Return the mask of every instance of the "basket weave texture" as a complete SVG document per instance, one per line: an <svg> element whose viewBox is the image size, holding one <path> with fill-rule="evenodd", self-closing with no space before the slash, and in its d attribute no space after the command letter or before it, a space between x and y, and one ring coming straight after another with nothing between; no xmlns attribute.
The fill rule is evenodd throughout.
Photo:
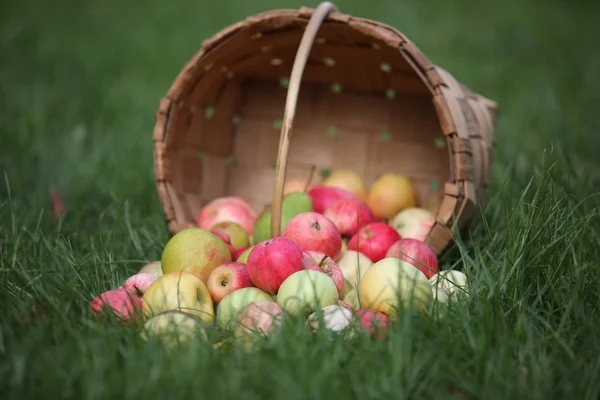
<svg viewBox="0 0 600 400"><path fill-rule="evenodd" d="M471 91L443 69L431 63L412 42L394 28L378 22L352 16L332 10L320 25L307 59L297 100L286 174L287 179L308 178L314 165L319 171L346 168L358 171L368 185L382 173L394 172L408 176L414 184L420 206L439 204L435 223L426 240L438 255L449 245L455 232L468 226L486 203L493 154L497 103ZM299 44L314 10L304 7L297 10L275 10L255 15L224 29L202 44L202 48L184 67L160 102L153 135L155 176L158 194L171 234L194 225L200 209L210 200L223 196L241 196L259 211L272 202L283 115L289 79Z"/></svg>

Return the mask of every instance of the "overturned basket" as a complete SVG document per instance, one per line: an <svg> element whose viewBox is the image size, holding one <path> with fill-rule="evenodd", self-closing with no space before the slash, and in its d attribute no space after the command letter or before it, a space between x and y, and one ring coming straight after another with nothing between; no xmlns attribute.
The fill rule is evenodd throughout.
<svg viewBox="0 0 600 400"><path fill-rule="evenodd" d="M331 3L325 2L315 9L277 10L255 15L225 29L203 43L202 49L185 66L160 104L154 131L155 173L158 193L170 231L175 233L194 224L201 207L214 198L227 195L243 197L260 212L268 202L273 204L272 233L278 235L284 178L308 178L314 165L319 169L349 168L360 172L368 185L381 173L394 172L408 176L416 187L419 205L439 204L435 223L426 240L436 253L441 253L451 241L455 232L467 226L487 199L487 190L493 151L496 103L472 92L444 70L434 65L400 32L384 24L339 13ZM295 134L290 142L292 126Z"/></svg>

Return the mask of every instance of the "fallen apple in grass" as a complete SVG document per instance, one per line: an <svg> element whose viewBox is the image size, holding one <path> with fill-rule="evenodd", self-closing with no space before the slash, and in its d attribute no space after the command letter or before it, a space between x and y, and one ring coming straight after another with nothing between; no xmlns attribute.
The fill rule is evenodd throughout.
<svg viewBox="0 0 600 400"><path fill-rule="evenodd" d="M357 287L360 280L371 266L374 263L364 254L354 250L348 250L341 253L341 255L338 259L337 264L351 287Z"/></svg>
<svg viewBox="0 0 600 400"><path fill-rule="evenodd" d="M194 338L199 337L204 341L209 341L201 319L195 315L177 310L170 310L155 315L147 320L140 335L143 340L147 341L152 337L156 337L169 349Z"/></svg>
<svg viewBox="0 0 600 400"><path fill-rule="evenodd" d="M302 252L294 242L289 239L281 237L277 237L259 243L255 246L248 256L247 267L251 280L256 287L268 293L276 294L283 281L295 272L303 270L304 266L302 260Z"/></svg>
<svg viewBox="0 0 600 400"><path fill-rule="evenodd" d="M391 219L397 214L404 209L412 207L416 207L417 201L416 193L413 185L407 177L399 174L388 173L382 175L375 180L372 185L366 202L377 220Z"/></svg>
<svg viewBox="0 0 600 400"><path fill-rule="evenodd" d="M155 274L147 273L138 273L128 278L122 285L123 289L129 293L140 298L142 297L148 288L159 276Z"/></svg>
<svg viewBox="0 0 600 400"><path fill-rule="evenodd" d="M275 301L258 301L247 305L238 312L235 318L235 326L234 335L238 337L256 332L266 336L268 336L281 327L284 316L282 308Z"/></svg>
<svg viewBox="0 0 600 400"><path fill-rule="evenodd" d="M156 279L147 289L143 296L143 308L144 314L150 317L161 312L172 310L179 310L191 314L196 315L203 321L210 322L214 321L214 309L213 302L206 284L197 276L189 272L183 271L167 273Z"/></svg>
<svg viewBox="0 0 600 400"><path fill-rule="evenodd" d="M362 307L384 313L391 319L395 319L398 310L403 309L415 310L424 315L432 300L433 296L431 285L422 272L409 263L396 258L385 258L372 265L360 281L359 294Z"/></svg>
<svg viewBox="0 0 600 400"><path fill-rule="evenodd" d="M180 271L184 271L189 272L197 276L205 283L213 269L220 265L231 261L231 252L223 241L212 233L205 229L197 228L189 228L176 233L167 243L163 251L161 259L163 274Z"/></svg>
<svg viewBox="0 0 600 400"><path fill-rule="evenodd" d="M367 333L374 336L375 339L378 340L383 338L388 327L388 319L387 315L377 311L368 309L360 309L355 312L356 317L359 319L360 324Z"/></svg>
<svg viewBox="0 0 600 400"><path fill-rule="evenodd" d="M359 229L367 224L376 221L371 211L367 205L360 201L352 199L343 199L330 206L324 213L325 217L334 223L341 235L348 236L352 236L357 233Z"/></svg>
<svg viewBox="0 0 600 400"><path fill-rule="evenodd" d="M322 186L320 185L311 188L308 192L308 194L312 200L312 211L322 214L331 206L341 200L351 198L349 199L360 200L353 194L346 190L333 187Z"/></svg>
<svg viewBox="0 0 600 400"><path fill-rule="evenodd" d="M206 284L210 294L215 304L218 305L225 296L234 291L247 287L252 287L253 285L248 272L246 264L235 262L230 262L217 267L210 274Z"/></svg>
<svg viewBox="0 0 600 400"><path fill-rule="evenodd" d="M218 223L228 221L234 222L242 226L248 236L251 236L258 214L254 208L246 201L240 197L232 196L227 196L214 199L203 207L198 216L196 225L200 228L209 230Z"/></svg>
<svg viewBox="0 0 600 400"><path fill-rule="evenodd" d="M359 292L357 287L355 287L350 290L343 299L344 302L348 304L355 310L357 310L361 308L361 303L359 297Z"/></svg>
<svg viewBox="0 0 600 400"><path fill-rule="evenodd" d="M330 305L322 308L320 314L318 311L314 312L308 316L305 323L314 331L321 327L321 320L322 318L324 328L337 333L344 331L348 327L350 326L354 319L354 315L352 311L342 306L336 304L334 305ZM355 334L350 329L346 337L351 339Z"/></svg>
<svg viewBox="0 0 600 400"><path fill-rule="evenodd" d="M141 314L142 306L142 301L140 297L131 294L123 288L120 288L115 290L108 290L93 299L91 303L92 314L97 317L102 314L111 314L123 320L127 320L136 318Z"/></svg>
<svg viewBox="0 0 600 400"><path fill-rule="evenodd" d="M333 281L329 276L322 272L308 269L292 273L281 285L277 297L277 303L281 306L283 310L294 316L305 316L315 311L320 308L337 303L339 297L337 289Z"/></svg>
<svg viewBox="0 0 600 400"><path fill-rule="evenodd" d="M222 299L217 308L216 319L218 324L225 328L231 328L238 312L249 304L261 301L273 301L272 297L267 293L255 287L247 287L231 292Z"/></svg>
<svg viewBox="0 0 600 400"><path fill-rule="evenodd" d="M153 261L143 266L138 272L139 273L148 273L153 274L159 276L163 274L162 268L161 261Z"/></svg>
<svg viewBox="0 0 600 400"><path fill-rule="evenodd" d="M388 250L394 243L400 239L400 236L394 228L383 222L373 222L362 227L349 241L349 249L361 252L369 258L374 263L379 261L384 258Z"/></svg>
<svg viewBox="0 0 600 400"><path fill-rule="evenodd" d="M423 208L411 207L401 211L392 218L389 222L390 226L394 227L403 239L413 239L423 241L426 239L435 222L435 217L433 213Z"/></svg>
<svg viewBox="0 0 600 400"><path fill-rule="evenodd" d="M466 275L463 272L455 270L444 270L446 271L441 271L432 276L429 281L432 287L434 300L440 303L451 303L465 298L469 296L468 280Z"/></svg>
<svg viewBox="0 0 600 400"><path fill-rule="evenodd" d="M293 217L289 222L283 231L282 236L291 240L303 251L317 251L326 254L333 259L336 259L341 251L342 238L340 233L334 224L321 214L314 212L304 212Z"/></svg>
<svg viewBox="0 0 600 400"><path fill-rule="evenodd" d="M341 270L335 262L327 255L323 253L315 251L303 251L303 263L306 269L310 269L322 272L331 277L336 286L340 297L342 295L344 288L344 276Z"/></svg>
<svg viewBox="0 0 600 400"><path fill-rule="evenodd" d="M438 271L438 258L432 249L424 242L414 239L406 239L402 238L391 246L386 254L386 257L391 257L400 259L409 263L417 268L429 279Z"/></svg>

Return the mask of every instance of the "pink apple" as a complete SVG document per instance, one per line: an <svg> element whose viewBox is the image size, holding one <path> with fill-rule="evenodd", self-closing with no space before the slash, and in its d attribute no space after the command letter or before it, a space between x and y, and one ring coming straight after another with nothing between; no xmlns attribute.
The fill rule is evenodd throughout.
<svg viewBox="0 0 600 400"><path fill-rule="evenodd" d="M393 244L388 250L385 257L399 258L413 265L424 273L427 279L430 279L438 270L438 258L434 252L426 243L416 239L411 239L403 238Z"/></svg>
<svg viewBox="0 0 600 400"><path fill-rule="evenodd" d="M351 199L360 200L357 196L346 190L334 187L322 186L315 186L308 190L308 193L311 198L313 206L313 211L322 214L332 205L343 199Z"/></svg>
<svg viewBox="0 0 600 400"><path fill-rule="evenodd" d="M284 280L292 274L305 269L302 260L302 252L299 248L292 240L282 237L276 237L257 243L249 254L247 262L247 267L251 280L256 287L270 294L277 294L280 287Z"/></svg>
<svg viewBox="0 0 600 400"><path fill-rule="evenodd" d="M334 260L324 253L315 251L303 251L303 261L305 268L323 272L332 278L338 291L339 295L341 298L344 287L344 276L341 270Z"/></svg>
<svg viewBox="0 0 600 400"><path fill-rule="evenodd" d="M138 273L133 275L126 280L122 286L123 290L124 289L133 296L142 297L146 290L159 276L155 274L149 273Z"/></svg>
<svg viewBox="0 0 600 400"><path fill-rule="evenodd" d="M235 336L239 336L255 332L259 333L266 336L281 327L283 317L283 311L280 305L273 301L259 301L249 304L240 310L237 314L235 320Z"/></svg>
<svg viewBox="0 0 600 400"><path fill-rule="evenodd" d="M341 234L347 236L353 236L362 227L367 224L376 221L370 209L364 202L347 198L349 199L343 199L335 203L324 212L324 216L333 222L336 226Z"/></svg>
<svg viewBox="0 0 600 400"><path fill-rule="evenodd" d="M388 326L388 319L387 315L377 311L368 309L360 309L355 312L355 314L358 318L361 325L366 331L368 334L372 334L376 333L378 334L374 337L376 340L381 339L385 336L385 331Z"/></svg>
<svg viewBox="0 0 600 400"><path fill-rule="evenodd" d="M401 211L390 220L388 224L396 229L402 238L410 238L425 241L435 222L435 214L427 209L415 207L411 207Z"/></svg>
<svg viewBox="0 0 600 400"><path fill-rule="evenodd" d="M234 222L242 226L248 235L251 236L258 214L250 204L240 197L231 196L216 198L204 206L200 212L197 219L197 227L209 230L218 223L228 221Z"/></svg>
<svg viewBox="0 0 600 400"><path fill-rule="evenodd" d="M207 282L207 287L212 298L215 304L219 304L220 302L225 296L234 291L246 287L252 287L253 285L248 272L246 264L235 262L230 262L219 266L214 269L209 276Z"/></svg>
<svg viewBox="0 0 600 400"><path fill-rule="evenodd" d="M361 252L369 258L374 264L384 258L388 250L394 243L400 239L400 236L394 228L383 222L372 222L362 227L350 240L348 244L349 249Z"/></svg>
<svg viewBox="0 0 600 400"><path fill-rule="evenodd" d="M342 300L338 300L338 305L339 305L353 312L354 312L354 310L350 304Z"/></svg>
<svg viewBox="0 0 600 400"><path fill-rule="evenodd" d="M142 298L130 294L122 287L118 289L106 291L93 299L91 303L92 314L95 316L99 316L110 309L110 313L124 320L134 319L141 315L142 305Z"/></svg>
<svg viewBox="0 0 600 400"><path fill-rule="evenodd" d="M340 232L332 222L321 214L314 212L304 212L293 217L288 223L283 232L282 236L291 240L303 251L317 251L326 254L333 259L337 258L341 252L342 240Z"/></svg>

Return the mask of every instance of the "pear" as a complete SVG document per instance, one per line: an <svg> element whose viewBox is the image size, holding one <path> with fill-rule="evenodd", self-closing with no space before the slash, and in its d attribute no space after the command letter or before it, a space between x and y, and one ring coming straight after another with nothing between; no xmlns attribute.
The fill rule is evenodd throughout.
<svg viewBox="0 0 600 400"><path fill-rule="evenodd" d="M293 192L284 196L282 204L281 223L280 227L282 232L292 218L299 214L312 211L312 199L306 192ZM271 224L272 210L269 204L259 216L255 224L253 234L254 242L255 244L271 238Z"/></svg>

